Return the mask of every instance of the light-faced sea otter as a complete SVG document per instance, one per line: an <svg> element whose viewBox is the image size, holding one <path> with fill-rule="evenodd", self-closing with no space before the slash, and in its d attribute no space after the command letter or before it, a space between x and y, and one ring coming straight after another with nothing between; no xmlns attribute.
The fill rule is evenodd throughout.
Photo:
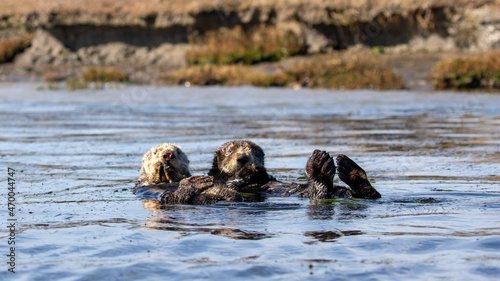
<svg viewBox="0 0 500 281"><path fill-rule="evenodd" d="M178 182L184 178L191 176L189 169L189 161L186 155L178 145L165 143L156 146L152 148L143 156L142 165L138 182L138 184L143 186L155 184Z"/></svg>
<svg viewBox="0 0 500 281"><path fill-rule="evenodd" d="M164 198L165 203L192 204L206 205L215 203L219 201L225 201L238 202L244 200L236 190L226 187L223 182L210 176L191 176L189 168L189 161L186 155L179 146L174 144L164 143L151 148L143 157L140 175L134 189L134 193L146 199L153 199Z"/></svg>

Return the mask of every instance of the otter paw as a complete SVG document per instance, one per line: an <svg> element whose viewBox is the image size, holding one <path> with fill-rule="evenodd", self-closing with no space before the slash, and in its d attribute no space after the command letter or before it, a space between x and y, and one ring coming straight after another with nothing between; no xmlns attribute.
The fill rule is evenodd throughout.
<svg viewBox="0 0 500 281"><path fill-rule="evenodd" d="M234 189L240 192L248 192L252 193L265 191L265 188L261 188L267 183L272 180L263 166L252 164L252 165L244 167L237 174L235 179L230 180L225 183L226 187Z"/></svg>
<svg viewBox="0 0 500 281"><path fill-rule="evenodd" d="M363 185L370 184L368 180L367 176L364 170L352 160L345 155L341 154L336 157L338 175L340 179L352 188Z"/></svg>
<svg viewBox="0 0 500 281"><path fill-rule="evenodd" d="M375 199L381 197L380 193L373 188L364 170L351 159L345 155L339 154L336 159L338 175L340 179L344 182L352 189L353 193L353 197L362 198L366 198Z"/></svg>
<svg viewBox="0 0 500 281"><path fill-rule="evenodd" d="M196 199L204 190L208 189L214 185L213 181L213 177L207 176L193 176L180 181L178 189L174 192L165 192L161 195L160 200L161 204L196 204Z"/></svg>
<svg viewBox="0 0 500 281"><path fill-rule="evenodd" d="M247 183L248 184L259 184L263 185L267 183L271 180L266 170L263 166L259 165L251 164L253 165L247 166L245 167L240 170L237 175L237 178L241 179Z"/></svg>
<svg viewBox="0 0 500 281"><path fill-rule="evenodd" d="M158 168L157 166L158 174L158 179L157 183L168 183L173 182L169 179L168 174L168 167L164 166L163 163L159 163Z"/></svg>
<svg viewBox="0 0 500 281"><path fill-rule="evenodd" d="M160 204L170 204L173 200L173 195L174 191L168 190L166 190L160 195L159 200Z"/></svg>
<svg viewBox="0 0 500 281"><path fill-rule="evenodd" d="M197 205L209 205L214 204L221 201L230 202L239 202L243 201L243 198L236 190L229 188L221 186L214 186L203 191L200 195L196 197L193 203Z"/></svg>
<svg viewBox="0 0 500 281"><path fill-rule="evenodd" d="M329 183L333 182L333 179L335 175L335 166L332 157L325 151L315 150L309 158L306 164L305 170L305 174L308 181L317 182Z"/></svg>

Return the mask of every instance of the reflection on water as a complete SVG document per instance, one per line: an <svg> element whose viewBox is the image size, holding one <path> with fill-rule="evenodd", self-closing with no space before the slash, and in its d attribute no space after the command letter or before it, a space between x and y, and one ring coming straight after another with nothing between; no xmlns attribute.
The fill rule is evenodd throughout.
<svg viewBox="0 0 500 281"><path fill-rule="evenodd" d="M348 199L334 199L332 200L315 200L311 201L308 207L307 214L310 219L323 220L329 220L333 219L338 220L348 220L358 218L362 218L366 216L362 214L370 207L366 202L368 200Z"/></svg>
<svg viewBox="0 0 500 281"><path fill-rule="evenodd" d="M500 96L492 94L383 92L236 88L164 88L131 86L100 91L36 91L36 85L3 84L0 91L3 134L0 138L0 158L5 166L17 169L19 234L17 279L24 280L155 280L168 276L172 279L247 279L251 278L282 279L397 279L496 279L500 274L500 220L497 212L500 207ZM294 197L247 198L242 204L220 203L213 206L160 206L155 200L141 200L131 193L140 168L142 154L159 142L174 142L182 146L190 158L193 174L203 174L208 171L215 148L230 139L251 139L265 148L268 171L280 180L304 182L303 168L310 153L316 148L349 155L363 167L383 197L379 200L311 200ZM2 228L0 236L4 242L9 234ZM2 281L7 274L4 269L0 274ZM0 213L7 216L5 208L0 208Z"/></svg>
<svg viewBox="0 0 500 281"><path fill-rule="evenodd" d="M359 235L364 234L360 231L353 230L355 231L308 231L303 234L306 236L312 237L314 238L318 241L323 242L334 242L339 238L345 236Z"/></svg>
<svg viewBox="0 0 500 281"><path fill-rule="evenodd" d="M253 231L248 231L240 229L232 228L216 228L194 227L181 227L176 225L176 223L169 223L165 221L157 222L153 224L149 221L146 227L150 229L167 231L171 231L178 232L182 236L198 234L203 233L209 233L213 235L218 235L233 239L258 240L271 237L271 235L265 233L261 233Z"/></svg>

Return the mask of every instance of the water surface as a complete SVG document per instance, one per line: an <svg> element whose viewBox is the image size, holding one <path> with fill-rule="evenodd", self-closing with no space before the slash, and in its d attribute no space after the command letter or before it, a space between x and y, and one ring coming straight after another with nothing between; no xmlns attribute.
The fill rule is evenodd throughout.
<svg viewBox="0 0 500 281"><path fill-rule="evenodd" d="M310 90L239 88L201 88L120 86L98 91L39 91L36 84L0 84L0 115L1 119L0 154L3 173L1 195L5 199L7 191L7 166L16 170L18 232L16 236L17 255L16 274L8 274L4 261L0 273L1 280L160 280L212 279L239 280L255 279L372 280L395 279L495 280L500 276L500 95L481 93L438 93ZM271 174L283 181L304 181L303 168L310 153L316 148L349 155L363 167L384 198L377 200L339 200L317 201L295 198L268 198L265 202L221 203L211 206L159 206L155 201L139 199L130 192L139 173L142 154L158 143L171 142L179 144L189 156L193 174L205 174L209 169L213 152L220 144L233 139L250 139L262 146L266 154L266 165ZM4 260L8 250L6 227L0 230L0 250ZM4 199L0 211L4 224L8 214Z"/></svg>

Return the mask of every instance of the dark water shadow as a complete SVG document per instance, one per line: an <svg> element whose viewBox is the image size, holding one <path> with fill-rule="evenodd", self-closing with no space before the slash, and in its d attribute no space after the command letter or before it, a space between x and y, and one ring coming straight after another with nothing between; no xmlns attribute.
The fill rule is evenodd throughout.
<svg viewBox="0 0 500 281"><path fill-rule="evenodd" d="M338 238L348 236L362 235L364 233L358 230L352 230L350 231L308 231L303 234L306 235L304 236L313 238L317 241L322 242L336 242ZM311 244L311 241L306 243Z"/></svg>
<svg viewBox="0 0 500 281"><path fill-rule="evenodd" d="M268 233L245 230L237 228L223 227L212 227L220 224L212 223L203 224L191 223L185 223L170 219L148 219L144 228L157 230L178 232L181 236L185 236L204 233L226 237L231 239L256 240L260 240L274 236Z"/></svg>
<svg viewBox="0 0 500 281"><path fill-rule="evenodd" d="M361 200L351 199L346 200L342 199L328 199L326 200L312 200L308 206L307 214L310 219L317 220L327 220L334 219L341 220L361 218L365 218L367 215L360 213L366 211L370 206Z"/></svg>

